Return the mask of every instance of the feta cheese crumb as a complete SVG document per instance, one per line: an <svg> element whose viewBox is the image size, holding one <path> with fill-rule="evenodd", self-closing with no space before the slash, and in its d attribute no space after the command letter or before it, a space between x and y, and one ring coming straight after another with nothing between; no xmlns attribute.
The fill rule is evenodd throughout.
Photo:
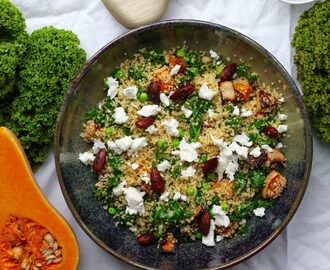
<svg viewBox="0 0 330 270"><path fill-rule="evenodd" d="M286 118L289 117L285 114L278 114L278 117L280 121L284 121L288 119Z"/></svg>
<svg viewBox="0 0 330 270"><path fill-rule="evenodd" d="M269 145L261 145L261 148L265 150L267 152L265 153L269 153L273 152L273 150Z"/></svg>
<svg viewBox="0 0 330 270"><path fill-rule="evenodd" d="M163 125L165 129L170 136L177 137L179 136L179 129L178 131L179 122L175 119L170 119L162 122Z"/></svg>
<svg viewBox="0 0 330 270"><path fill-rule="evenodd" d="M157 165L157 170L161 172L163 172L170 168L171 166L170 162L167 160L162 161L160 164Z"/></svg>
<svg viewBox="0 0 330 270"><path fill-rule="evenodd" d="M115 153L120 154L126 151L129 156L133 155L135 153L147 145L146 139L147 138L143 137L132 139L131 136L125 136L122 138L118 139L114 141L108 141L107 144L110 150L111 148Z"/></svg>
<svg viewBox="0 0 330 270"><path fill-rule="evenodd" d="M95 140L94 143L93 148L92 146L92 151L95 155L96 154L102 149L106 149L105 144L99 140Z"/></svg>
<svg viewBox="0 0 330 270"><path fill-rule="evenodd" d="M128 117L123 107L119 107L115 108L113 116L114 119L116 124L122 124L127 122L128 121Z"/></svg>
<svg viewBox="0 0 330 270"><path fill-rule="evenodd" d="M280 141L276 146L277 149L279 149L283 148L283 145Z"/></svg>
<svg viewBox="0 0 330 270"><path fill-rule="evenodd" d="M250 147L252 144L252 143L247 135L243 132L242 134L238 135L236 135L233 139L233 141L237 142L244 146Z"/></svg>
<svg viewBox="0 0 330 270"><path fill-rule="evenodd" d="M277 129L278 132L281 133L287 132L288 126L286 125L279 125Z"/></svg>
<svg viewBox="0 0 330 270"><path fill-rule="evenodd" d="M215 246L214 235L215 226L215 222L212 218L211 221L210 228L209 232L207 236L203 236L202 239L202 243L207 246Z"/></svg>
<svg viewBox="0 0 330 270"><path fill-rule="evenodd" d="M163 106L168 107L170 104L170 99L165 95L167 94L161 93L160 96L160 100L163 105Z"/></svg>
<svg viewBox="0 0 330 270"><path fill-rule="evenodd" d="M151 183L150 182L150 177L148 173L145 173L141 176L141 180L147 184Z"/></svg>
<svg viewBox="0 0 330 270"><path fill-rule="evenodd" d="M257 146L258 147L256 147L250 152L250 156L251 155L256 158L258 158L261 154L261 148Z"/></svg>
<svg viewBox="0 0 330 270"><path fill-rule="evenodd" d="M211 100L217 93L216 91L212 91L207 85L207 83L206 85L205 83L201 85L199 92L199 97L206 100Z"/></svg>
<svg viewBox="0 0 330 270"><path fill-rule="evenodd" d="M219 205L213 205L212 208L213 215L215 220L215 225L220 226L228 227L230 223L229 217L228 217Z"/></svg>
<svg viewBox="0 0 330 270"><path fill-rule="evenodd" d="M92 165L95 158L96 157L92 154L94 153L89 152L85 152L83 153L79 153L79 160L86 165Z"/></svg>
<svg viewBox="0 0 330 270"><path fill-rule="evenodd" d="M185 138L183 138L180 143L179 146L179 150L177 151L173 151L172 154L178 154L180 157L181 161L185 161L189 162L198 161L198 154L196 150L197 149L202 145L198 142L194 143L190 143L190 144L185 141Z"/></svg>
<svg viewBox="0 0 330 270"><path fill-rule="evenodd" d="M209 50L209 53L211 57L212 58L217 59L215 60L219 59L219 55L214 51L213 50Z"/></svg>
<svg viewBox="0 0 330 270"><path fill-rule="evenodd" d="M253 113L251 111L247 110L244 108L242 108L241 111L241 117L248 117L253 115Z"/></svg>
<svg viewBox="0 0 330 270"><path fill-rule="evenodd" d="M175 192L174 197L173 195L173 200L177 201L178 200L181 198L181 193L179 192Z"/></svg>
<svg viewBox="0 0 330 270"><path fill-rule="evenodd" d="M128 204L125 212L130 214L132 214L130 215L139 213L142 214L144 213L144 204L143 197L145 193L143 192L139 192L136 188L132 187L128 187L123 190L124 194L125 194L125 198Z"/></svg>
<svg viewBox="0 0 330 270"><path fill-rule="evenodd" d="M128 156L130 156L134 154L147 145L146 138L144 137L139 137L141 138L136 138L132 140L132 143L130 148L127 152Z"/></svg>
<svg viewBox="0 0 330 270"><path fill-rule="evenodd" d="M240 114L240 110L238 106L234 106L234 109L232 113L233 113L233 115L239 116Z"/></svg>
<svg viewBox="0 0 330 270"><path fill-rule="evenodd" d="M208 109L207 112L209 117L211 118L215 117L216 113L213 113L215 112L211 109Z"/></svg>
<svg viewBox="0 0 330 270"><path fill-rule="evenodd" d="M158 114L161 110L158 105L145 105L147 106L143 106L139 111L138 109L137 114L145 117L154 116Z"/></svg>
<svg viewBox="0 0 330 270"><path fill-rule="evenodd" d="M119 83L116 79L112 77L108 77L107 80L107 85L108 83L109 88L107 92L107 96L111 98L109 99L112 99L117 95L118 91Z"/></svg>
<svg viewBox="0 0 330 270"><path fill-rule="evenodd" d="M131 164L132 169L135 170L138 168L139 168L139 164L135 163Z"/></svg>
<svg viewBox="0 0 330 270"><path fill-rule="evenodd" d="M229 148L233 151L231 152L236 152L239 158L244 159L246 159L248 155L248 147L238 145L234 140L229 146Z"/></svg>
<svg viewBox="0 0 330 270"><path fill-rule="evenodd" d="M177 74L178 74L179 71L181 67L181 65L176 65L171 69L170 74L172 76L173 76Z"/></svg>
<svg viewBox="0 0 330 270"><path fill-rule="evenodd" d="M127 184L125 180L121 182L121 184L120 182L118 186L113 188L112 190L115 196L117 196L121 195L124 190L124 186Z"/></svg>
<svg viewBox="0 0 330 270"><path fill-rule="evenodd" d="M285 101L284 97L281 97L281 99L280 97L278 101L281 103L284 103Z"/></svg>
<svg viewBox="0 0 330 270"><path fill-rule="evenodd" d="M262 217L265 215L265 209L264 207L260 207L253 210L253 211L255 215L255 216Z"/></svg>
<svg viewBox="0 0 330 270"><path fill-rule="evenodd" d="M169 201L169 192L165 192L161 194L160 199L160 200L165 201L167 201L165 202Z"/></svg>
<svg viewBox="0 0 330 270"><path fill-rule="evenodd" d="M145 130L150 134L153 134L159 130L154 126L156 125L152 125L150 126Z"/></svg>
<svg viewBox="0 0 330 270"><path fill-rule="evenodd" d="M225 238L223 236L219 235L217 235L216 238L216 242L219 242L223 240Z"/></svg>
<svg viewBox="0 0 330 270"><path fill-rule="evenodd" d="M196 170L191 166L190 166L186 169L181 171L181 175L183 178L187 178L192 177L195 175Z"/></svg>
<svg viewBox="0 0 330 270"><path fill-rule="evenodd" d="M137 99L137 95L136 97L138 90L139 89L135 86L130 86L126 88L123 91L123 93L127 98L132 99Z"/></svg>
<svg viewBox="0 0 330 270"><path fill-rule="evenodd" d="M187 201L188 199L186 195L181 195L181 200L183 201Z"/></svg>
<svg viewBox="0 0 330 270"><path fill-rule="evenodd" d="M187 118L188 118L192 115L193 111L189 109L184 107L183 105L181 108L181 110L185 116Z"/></svg>

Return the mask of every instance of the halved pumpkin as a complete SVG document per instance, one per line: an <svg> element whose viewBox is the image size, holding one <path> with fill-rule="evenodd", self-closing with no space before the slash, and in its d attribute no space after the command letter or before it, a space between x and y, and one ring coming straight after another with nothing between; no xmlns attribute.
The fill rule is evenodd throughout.
<svg viewBox="0 0 330 270"><path fill-rule="evenodd" d="M61 259L54 263L45 264L40 266L40 270L71 270L77 268L79 257L78 243L74 234L65 220L46 199L35 180L27 158L20 143L14 134L6 128L0 126L0 223L0 237L4 238L4 232L8 232L8 226L16 226L15 222L19 223L19 226L31 226L28 224L37 224L34 230L40 230L43 234L41 239L49 240L49 233L56 241L56 245L61 246ZM6 270L9 269L23 269L10 264L6 264L0 260L0 269ZM10 256L15 251L15 247L12 246L8 253ZM24 239L21 245L27 244ZM4 239L0 239L0 243L4 242ZM13 260L13 264L18 261Z"/></svg>

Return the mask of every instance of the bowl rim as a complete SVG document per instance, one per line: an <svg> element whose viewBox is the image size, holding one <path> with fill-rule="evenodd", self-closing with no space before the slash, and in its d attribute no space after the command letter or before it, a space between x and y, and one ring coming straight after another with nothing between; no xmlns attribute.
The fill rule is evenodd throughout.
<svg viewBox="0 0 330 270"><path fill-rule="evenodd" d="M189 26L206 27L210 29L219 30L226 32L233 36L235 36L247 43L263 54L267 59L277 67L279 71L295 94L296 103L300 110L304 122L306 143L306 152L305 169L302 181L302 186L298 192L290 210L285 218L281 222L279 226L261 243L247 252L243 255L236 258L219 266L208 268L205 269L211 270L226 269L238 264L247 259L255 255L269 245L284 229L293 217L299 206L307 187L311 171L313 155L313 140L306 108L303 102L302 97L294 81L282 64L266 49L258 43L249 37L237 31L225 26L216 23L199 20L185 19L174 19L172 20L165 20L155 23L149 24L127 32L112 40L105 45L92 56L86 63L80 72L72 82L65 96L57 117L54 139L54 157L56 170L60 187L66 202L72 214L76 221L86 234L99 246L108 253L124 262L141 269L151 270L156 268L146 266L135 261L127 257L121 255L109 247L98 237L94 234L82 220L74 206L66 189L61 172L61 164L59 158L60 154L59 147L60 137L63 117L69 100L76 90L77 85L100 56L107 50L128 37L137 35L140 33L159 28L171 26Z"/></svg>

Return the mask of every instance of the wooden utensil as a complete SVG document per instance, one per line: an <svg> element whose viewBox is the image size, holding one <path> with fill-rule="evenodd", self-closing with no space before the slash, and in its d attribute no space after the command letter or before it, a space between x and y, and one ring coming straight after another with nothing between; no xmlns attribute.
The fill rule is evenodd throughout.
<svg viewBox="0 0 330 270"><path fill-rule="evenodd" d="M150 23L154 22L158 20L163 16L167 9L169 0L103 0L103 2L112 15L116 18L116 20L126 27L130 29L134 28Z"/></svg>

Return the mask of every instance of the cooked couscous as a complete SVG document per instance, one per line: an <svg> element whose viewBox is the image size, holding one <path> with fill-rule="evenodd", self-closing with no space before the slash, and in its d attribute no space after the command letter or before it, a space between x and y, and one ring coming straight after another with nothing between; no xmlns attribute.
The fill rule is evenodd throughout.
<svg viewBox="0 0 330 270"><path fill-rule="evenodd" d="M105 209L118 220L118 224L125 224L135 233L140 244L145 245L159 241L162 252L173 252L176 241L182 239L201 240L206 246L214 246L215 242L227 237L233 237L235 233L243 234L249 229L245 220L253 215L261 217L268 213L264 211L281 193L286 184L286 179L277 171L285 162L285 156L280 150L283 146L280 141L287 131L285 123L287 116L280 107L284 100L279 92L262 83L249 67L242 63L233 63L214 51L204 52L191 51L186 46L161 53L151 50L143 49L131 59L126 60L104 82L105 97L97 107L88 111L81 136L83 140L93 145L90 150L79 155L79 159L99 175L96 185L96 194L104 203Z"/></svg>

